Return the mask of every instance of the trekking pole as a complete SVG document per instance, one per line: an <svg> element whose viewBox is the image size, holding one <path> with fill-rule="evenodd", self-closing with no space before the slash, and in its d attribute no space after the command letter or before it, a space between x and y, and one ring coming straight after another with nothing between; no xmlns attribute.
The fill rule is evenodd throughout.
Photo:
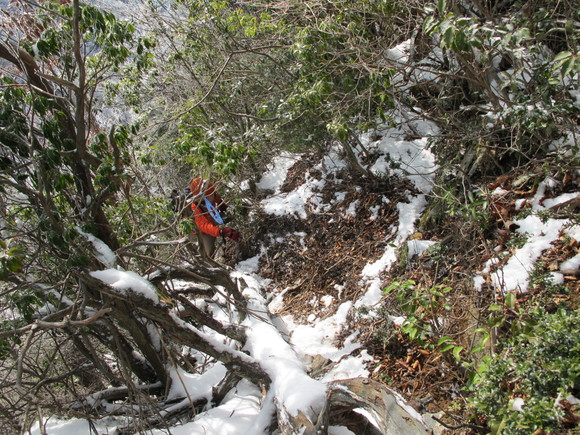
<svg viewBox="0 0 580 435"><path fill-rule="evenodd" d="M221 240L219 241L218 242L216 247L215 248L213 253L210 258L214 259L215 255L216 255L219 248L224 244L225 244L225 237L222 236Z"/></svg>

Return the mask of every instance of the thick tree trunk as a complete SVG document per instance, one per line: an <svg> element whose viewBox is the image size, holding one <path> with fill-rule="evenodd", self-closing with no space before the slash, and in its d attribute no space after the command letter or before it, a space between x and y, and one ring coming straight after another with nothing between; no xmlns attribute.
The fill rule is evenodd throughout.
<svg viewBox="0 0 580 435"><path fill-rule="evenodd" d="M121 300L115 300L112 305L114 309L111 314L119 323L122 327L128 331L135 342L138 348L145 358L153 368L156 375L156 379L166 386L170 381L166 367L166 362L163 356L163 350L158 348L152 344L151 338L147 332L147 328L137 316L139 315L139 309L131 304Z"/></svg>

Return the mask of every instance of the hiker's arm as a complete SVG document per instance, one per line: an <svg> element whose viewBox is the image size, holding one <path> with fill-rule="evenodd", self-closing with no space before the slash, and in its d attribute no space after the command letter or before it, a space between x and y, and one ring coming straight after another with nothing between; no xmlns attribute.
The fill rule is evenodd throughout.
<svg viewBox="0 0 580 435"><path fill-rule="evenodd" d="M205 213L198 207L193 208L195 222L197 226L201 232L212 236L217 238L220 234L220 228L212 223L205 215Z"/></svg>

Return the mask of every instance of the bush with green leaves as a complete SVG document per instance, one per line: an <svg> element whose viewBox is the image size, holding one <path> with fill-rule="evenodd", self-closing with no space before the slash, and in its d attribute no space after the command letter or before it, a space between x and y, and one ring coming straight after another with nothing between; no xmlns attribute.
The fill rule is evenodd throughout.
<svg viewBox="0 0 580 435"><path fill-rule="evenodd" d="M555 431L562 429L564 424L564 408L561 402L580 386L580 313L576 311L568 312L562 309L550 314L540 309L535 309L516 329L516 335L504 343L502 350L492 357L485 357L476 372L472 383L469 387L473 394L469 401L472 408L481 416L487 419L488 424L494 433L531 434L538 430Z"/></svg>
<svg viewBox="0 0 580 435"><path fill-rule="evenodd" d="M158 40L157 57L149 74L131 74L126 76L124 93L140 113L147 113L149 125L153 125L149 139L155 140L156 152L174 156L196 170L210 170L212 174L230 177L246 170L254 172L261 159L276 149L302 150L326 145L329 141L338 140L346 147L357 146L357 131L388 119L394 105L392 90L393 66L388 64L384 52L412 35L424 6L418 2L387 2L376 0L362 2L336 1L305 2L293 0L284 3L255 1L243 3L217 1L180 0L171 5L178 13L150 25ZM348 160L355 170L360 170L353 159ZM141 90L141 95L135 96L135 89ZM166 9L164 4L156 13Z"/></svg>
<svg viewBox="0 0 580 435"><path fill-rule="evenodd" d="M440 100L448 103L435 105L450 122L445 128L457 133L457 143L449 147L449 132L438 146L441 160L456 163L469 175L491 173L522 165L549 152L547 144L562 138L568 130L574 128L579 111L572 96L578 81L580 66L577 55L578 33L573 30L576 10L568 1L548 7L532 2L528 4L533 13L521 13L515 9L491 22L470 10L453 7L444 0L440 0L424 21L423 31L438 42L443 52L442 60L450 70L450 75L440 74L441 86L445 89L457 89L456 98L449 95ZM478 11L488 17L497 12L492 10ZM482 115L465 117L470 111ZM458 145L463 149L458 153Z"/></svg>
<svg viewBox="0 0 580 435"><path fill-rule="evenodd" d="M4 280L8 278L9 274L19 272L22 268L23 252L22 247L18 245L15 241L10 239L8 240L0 240L0 280Z"/></svg>
<svg viewBox="0 0 580 435"><path fill-rule="evenodd" d="M411 279L403 282L396 281L383 290L384 295L393 295L397 304L395 310L396 315L402 314L405 318L401 326L401 332L413 343L425 349L443 352L451 351L456 361L460 360L463 347L459 345L450 337L445 335L445 321L441 316L452 309L447 302L447 296L452 290L450 286L439 285L428 288L424 288ZM383 311L388 315L388 310Z"/></svg>

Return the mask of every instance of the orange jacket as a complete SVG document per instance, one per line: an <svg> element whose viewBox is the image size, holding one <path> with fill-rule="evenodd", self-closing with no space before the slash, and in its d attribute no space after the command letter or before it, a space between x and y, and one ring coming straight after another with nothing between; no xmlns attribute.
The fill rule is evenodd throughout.
<svg viewBox="0 0 580 435"><path fill-rule="evenodd" d="M214 195L212 204L223 213L227 207L220 195L217 192L213 182L199 178L194 178L190 184L190 190L192 195L197 196L202 192L203 196L192 204L192 208L194 215L194 219L197 226L201 232L212 236L217 237L220 235L220 228L205 208L204 201L204 196L209 196Z"/></svg>
<svg viewBox="0 0 580 435"><path fill-rule="evenodd" d="M192 208L195 222L197 226L201 232L212 236L217 238L220 234L220 229L207 210L202 206L204 200L202 197L201 200L197 202L192 203ZM223 203L222 198L215 191L214 195L215 199L214 206L218 203L218 207Z"/></svg>

